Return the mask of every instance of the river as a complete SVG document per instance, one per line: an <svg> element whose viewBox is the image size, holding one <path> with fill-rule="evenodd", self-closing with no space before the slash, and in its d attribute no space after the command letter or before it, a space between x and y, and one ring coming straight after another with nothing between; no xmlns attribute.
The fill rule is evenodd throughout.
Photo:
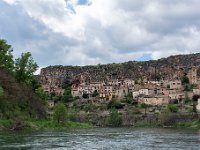
<svg viewBox="0 0 200 150"><path fill-rule="evenodd" d="M27 149L36 150L84 150L134 150L132 149L141 150L189 150L200 150L200 130L180 129L173 129L151 128L97 128L93 129L73 129L50 131L14 132L10 132L0 131L0 150L29 150Z"/></svg>

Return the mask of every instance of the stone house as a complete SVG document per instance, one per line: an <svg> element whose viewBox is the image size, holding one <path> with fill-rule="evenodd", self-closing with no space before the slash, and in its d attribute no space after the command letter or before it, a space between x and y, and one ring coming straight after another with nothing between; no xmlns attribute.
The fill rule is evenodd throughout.
<svg viewBox="0 0 200 150"><path fill-rule="evenodd" d="M170 89L181 89L182 88L182 84L180 80L176 80L172 81L169 81L169 85Z"/></svg>
<svg viewBox="0 0 200 150"><path fill-rule="evenodd" d="M137 98L140 94L139 95L139 91L133 91L132 94L133 99Z"/></svg>
<svg viewBox="0 0 200 150"><path fill-rule="evenodd" d="M153 106L160 105L165 105L169 103L169 98L166 96L154 96L156 97L149 96L146 96L138 98L138 103L144 103L150 105L155 105Z"/></svg>
<svg viewBox="0 0 200 150"><path fill-rule="evenodd" d="M139 94L142 95L149 95L149 89L145 88L141 88L143 89L139 89Z"/></svg>
<svg viewBox="0 0 200 150"><path fill-rule="evenodd" d="M198 88L194 88L193 90L193 94L196 95L200 95L200 89Z"/></svg>
<svg viewBox="0 0 200 150"><path fill-rule="evenodd" d="M124 82L125 85L128 86L133 86L135 83L135 81L130 79L125 79Z"/></svg>
<svg viewBox="0 0 200 150"><path fill-rule="evenodd" d="M177 100L175 99L180 100L181 100L185 98L185 93L172 93L174 94L169 94L169 99L173 100Z"/></svg>

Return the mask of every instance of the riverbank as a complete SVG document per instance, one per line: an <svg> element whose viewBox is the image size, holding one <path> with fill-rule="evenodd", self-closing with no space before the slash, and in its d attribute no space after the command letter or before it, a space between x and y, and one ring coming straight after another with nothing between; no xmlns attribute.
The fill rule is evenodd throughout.
<svg viewBox="0 0 200 150"><path fill-rule="evenodd" d="M93 128L94 126L94 125L87 123L83 123L68 121L61 123L57 123L53 121L47 120L34 120L22 121L4 120L0 120L0 130L24 130L29 129L34 130L51 129L56 129L73 128Z"/></svg>
<svg viewBox="0 0 200 150"><path fill-rule="evenodd" d="M25 121L19 125L19 122L17 127L16 125L15 128L13 128L14 124L14 122L10 120L0 120L0 130L36 130L61 129L71 128L72 129L90 128L94 128L98 127L89 123L84 123L68 121L59 124L52 121L47 120ZM190 122L177 122L168 126L162 125L158 122L159 123L147 123L141 122L129 127L138 128L178 128L183 128L196 129L200 129L200 119ZM119 127L128 127L123 125ZM99 127L97 128L101 128L103 127ZM103 126L106 127L108 126Z"/></svg>

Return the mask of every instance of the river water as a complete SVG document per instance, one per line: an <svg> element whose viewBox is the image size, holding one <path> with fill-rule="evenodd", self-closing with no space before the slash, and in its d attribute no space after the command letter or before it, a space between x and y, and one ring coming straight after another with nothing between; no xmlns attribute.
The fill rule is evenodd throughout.
<svg viewBox="0 0 200 150"><path fill-rule="evenodd" d="M0 150L29 150L27 149L36 150L84 150L134 150L132 149L141 150L187 150L200 150L200 130L178 129L171 129L149 128L97 128L93 129L72 129L52 131L22 132L6 132L0 131Z"/></svg>

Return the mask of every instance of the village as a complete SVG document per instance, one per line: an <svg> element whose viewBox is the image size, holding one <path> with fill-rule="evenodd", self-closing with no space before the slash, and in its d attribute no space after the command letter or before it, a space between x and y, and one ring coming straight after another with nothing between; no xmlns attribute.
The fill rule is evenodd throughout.
<svg viewBox="0 0 200 150"><path fill-rule="evenodd" d="M197 73L197 69L193 66L188 72L186 76L189 80L189 84L191 84L192 88L188 90L183 84L180 77L178 80L177 78L170 80L151 81L147 81L143 80L143 82L139 81L140 82L129 79L112 79L106 82L93 82L89 83L83 82L79 84L74 84L73 83L71 92L74 98L75 97L82 97L83 94L87 94L90 96L94 92L98 93L98 98L106 100L111 100L114 98L119 99L123 99L127 94L131 93L133 99L139 103L143 103L151 105L163 105L168 104L172 101L178 100L179 103L183 101L185 99L192 99L193 95L199 95L200 93L200 78L198 78Z"/></svg>

